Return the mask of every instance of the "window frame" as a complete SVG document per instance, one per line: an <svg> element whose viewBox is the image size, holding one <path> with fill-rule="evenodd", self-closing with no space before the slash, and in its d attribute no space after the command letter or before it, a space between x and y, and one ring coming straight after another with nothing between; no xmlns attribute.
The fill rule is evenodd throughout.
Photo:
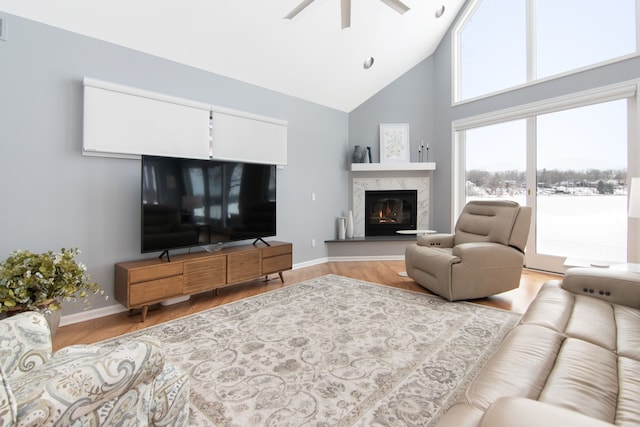
<svg viewBox="0 0 640 427"><path fill-rule="evenodd" d="M536 29L535 14L536 0L526 0L526 17L526 74L527 82L466 99L460 99L461 83L461 54L460 41L461 33L466 25L480 6L483 0L471 0L465 9L451 28L452 49L451 98L453 107L469 103L546 82L624 61L640 56L640 0L635 0L636 43L636 52L612 58L602 61L541 78L537 78L536 63Z"/></svg>
<svg viewBox="0 0 640 427"><path fill-rule="evenodd" d="M632 177L640 176L640 78L605 86L496 111L456 120L451 123L452 153L452 175L451 224L454 224L465 203L465 173L466 169L465 158L465 131L474 128L522 119L528 120L527 137L535 139L535 123L536 117L543 114L561 111L621 99L629 99L627 108L628 114L627 143L628 157L627 174L629 184ZM636 239L640 231L640 220L629 218L627 233L627 262L640 262L640 239ZM528 170L527 183L535 182L535 170ZM528 187L527 205L533 205L531 191L535 192L535 188ZM527 144L527 156L535 156L535 149L533 145ZM529 238L534 239L532 228Z"/></svg>

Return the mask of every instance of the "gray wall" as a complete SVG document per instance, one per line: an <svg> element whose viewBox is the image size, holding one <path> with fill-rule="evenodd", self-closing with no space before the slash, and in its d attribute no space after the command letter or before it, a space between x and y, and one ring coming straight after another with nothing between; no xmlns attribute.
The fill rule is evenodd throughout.
<svg viewBox="0 0 640 427"><path fill-rule="evenodd" d="M140 251L140 161L82 156L82 80L85 76L193 100L288 120L288 165L278 172L278 239L293 242L295 265L328 257L323 240L335 238L335 218L343 214L347 201L347 172L343 159L347 150L348 114L152 56L2 13L10 30L8 41L0 43L0 256L3 260L14 249L26 249L36 252L77 246L83 251L79 258L87 265L92 276L113 297L113 263L142 258ZM93 309L117 304L112 298L108 301L93 299ZM84 306L65 304L63 315L79 312ZM316 239L317 247L311 247L311 239ZM316 193L316 201L311 200L311 192Z"/></svg>
<svg viewBox="0 0 640 427"><path fill-rule="evenodd" d="M436 169L432 174L430 213L430 227L439 231L450 231L452 226L451 211L452 181L452 140L451 123L455 120L495 111L625 81L640 78L640 58L634 58L507 92L480 100L452 107L452 32L448 32L433 55L353 111L349 117L349 136L350 150L356 144L370 143L377 147L376 124L391 121L401 123L407 122L411 123L412 161L417 161L417 145L423 137L431 141L430 160L436 161Z"/></svg>
<svg viewBox="0 0 640 427"><path fill-rule="evenodd" d="M435 107L433 103L434 95L434 62L432 56L420 63L358 107L349 113L349 153L353 152L355 145L359 145L363 147L370 146L372 153L372 160L375 164L380 161L379 125L386 123L408 123L410 128L410 156L412 162L417 162L419 158L418 149L422 142L431 144L428 154L429 161L433 161L435 152L438 148L434 141L434 123ZM368 243L357 246L350 244L355 249L351 255L377 256L379 251L375 244ZM389 246L389 251L388 255L403 256L406 244L400 245L400 249L392 250L393 246ZM352 205L351 175L347 184L349 189L349 204ZM433 179L430 194L430 211L433 206ZM339 251L331 250L331 256L339 256ZM394 173L393 176L404 176L404 173ZM433 222L431 213L429 222ZM425 153L423 160L428 160ZM427 172L433 177L433 172Z"/></svg>
<svg viewBox="0 0 640 427"><path fill-rule="evenodd" d="M383 89L349 114L349 142L351 153L356 145L371 146L373 162L380 162L379 125L386 123L410 123L411 161L418 162L418 148L422 141L429 142L433 145L434 95L434 62L432 56L411 69L401 77Z"/></svg>

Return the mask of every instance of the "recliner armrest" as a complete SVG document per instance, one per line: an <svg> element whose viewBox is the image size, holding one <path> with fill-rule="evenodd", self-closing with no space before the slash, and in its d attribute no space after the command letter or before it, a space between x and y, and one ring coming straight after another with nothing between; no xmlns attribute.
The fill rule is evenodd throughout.
<svg viewBox="0 0 640 427"><path fill-rule="evenodd" d="M640 308L640 275L639 273L602 268L592 267L594 268L572 268L567 271L562 281L561 287L566 290L575 294L589 296L601 299L611 303L627 306L635 308Z"/></svg>
<svg viewBox="0 0 640 427"><path fill-rule="evenodd" d="M537 427L560 426L601 427L615 427L615 425L585 415L568 409L534 400L518 397L503 397L494 402L486 412L480 424L480 427Z"/></svg>
<svg viewBox="0 0 640 427"><path fill-rule="evenodd" d="M501 265L511 265L514 263L522 264L522 259L523 255L515 248L498 243L486 242L477 242L475 243L464 243L455 246L452 251L452 255L456 256L466 263L486 267Z"/></svg>
<svg viewBox="0 0 640 427"><path fill-rule="evenodd" d="M438 233L436 234L426 234L417 236L417 244L420 246L426 246L440 248L452 248L454 243L454 235L445 233Z"/></svg>

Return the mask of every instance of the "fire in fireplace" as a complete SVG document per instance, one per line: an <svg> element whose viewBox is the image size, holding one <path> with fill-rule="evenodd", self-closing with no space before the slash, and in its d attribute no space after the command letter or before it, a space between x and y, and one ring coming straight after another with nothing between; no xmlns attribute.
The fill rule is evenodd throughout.
<svg viewBox="0 0 640 427"><path fill-rule="evenodd" d="M386 190L384 191L365 191L365 236L372 236L395 235L397 230L416 229L417 207L417 190Z"/></svg>

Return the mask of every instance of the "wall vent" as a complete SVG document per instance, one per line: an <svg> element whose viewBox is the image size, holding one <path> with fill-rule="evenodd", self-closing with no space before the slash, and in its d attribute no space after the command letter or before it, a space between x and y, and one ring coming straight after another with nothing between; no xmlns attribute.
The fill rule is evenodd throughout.
<svg viewBox="0 0 640 427"><path fill-rule="evenodd" d="M7 40L7 26L6 19L3 19L1 16L0 18L0 40L5 41Z"/></svg>

